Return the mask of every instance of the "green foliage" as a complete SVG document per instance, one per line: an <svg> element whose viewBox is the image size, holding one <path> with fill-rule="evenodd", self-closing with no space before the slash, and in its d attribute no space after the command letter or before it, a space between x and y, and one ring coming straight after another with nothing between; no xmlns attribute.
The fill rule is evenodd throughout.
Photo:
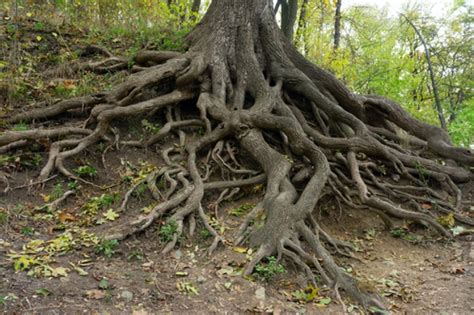
<svg viewBox="0 0 474 315"><path fill-rule="evenodd" d="M110 258L115 254L115 250L119 243L117 240L102 240L95 248L95 252L108 258Z"/></svg>
<svg viewBox="0 0 474 315"><path fill-rule="evenodd" d="M30 236L34 234L34 229L31 227L25 226L27 227L23 227L20 232L21 234L26 236Z"/></svg>
<svg viewBox="0 0 474 315"><path fill-rule="evenodd" d="M177 231L178 227L178 226L177 222L173 220L170 220L160 228L159 233L160 238L162 242L169 242L174 239L173 238Z"/></svg>
<svg viewBox="0 0 474 315"><path fill-rule="evenodd" d="M12 129L14 131L25 131L29 130L29 128L28 124L27 124L23 122L18 122L20 123L15 124Z"/></svg>
<svg viewBox="0 0 474 315"><path fill-rule="evenodd" d="M143 260L144 257L143 250L139 248L133 250L127 255L127 259L130 260L136 260L140 261Z"/></svg>
<svg viewBox="0 0 474 315"><path fill-rule="evenodd" d="M83 214L91 216L93 216L97 214L99 210L101 210L110 206L116 201L118 195L103 194L100 196L91 198L88 202L83 205L81 209L82 209Z"/></svg>
<svg viewBox="0 0 474 315"><path fill-rule="evenodd" d="M78 189L78 185L77 181L73 180L75 181L69 181L67 184L67 186L69 190L76 190Z"/></svg>
<svg viewBox="0 0 474 315"><path fill-rule="evenodd" d="M1 208L0 209L0 225L6 224L8 222L9 216L9 215L5 209Z"/></svg>
<svg viewBox="0 0 474 315"><path fill-rule="evenodd" d="M158 133L160 129L159 125L154 124L145 119L144 118L141 122L142 125L145 130L150 133Z"/></svg>
<svg viewBox="0 0 474 315"><path fill-rule="evenodd" d="M449 131L453 141L455 144L463 146L468 147L474 143L474 99L471 99L462 110L459 111L455 120L449 124Z"/></svg>
<svg viewBox="0 0 474 315"><path fill-rule="evenodd" d="M63 188L61 183L59 183L55 185L53 190L50 195L51 199L51 201L55 200L63 196L64 192Z"/></svg>
<svg viewBox="0 0 474 315"><path fill-rule="evenodd" d="M205 239L208 238L212 237L212 235L209 231L208 229L204 228L202 229L201 229L199 233L201 237Z"/></svg>
<svg viewBox="0 0 474 315"><path fill-rule="evenodd" d="M309 1L309 8L318 18L308 18L305 31L299 30L296 41L298 45L311 60L332 72L356 92L362 94L379 94L397 101L416 118L434 125L439 125L438 115L435 108L431 83L427 69L427 62L421 42L411 26L402 18L390 16L386 10L371 6L354 6L343 11L341 44L337 52L330 49L333 40L334 8L330 2ZM474 125L473 120L474 105L472 101L474 70L471 60L473 43L472 28L474 5L459 1L450 8L446 7L446 15L439 17L430 16L430 12L418 4L406 6L403 13L410 18L419 29L432 52L431 57L445 118L450 122L448 128L455 144L466 146L473 144Z"/></svg>
<svg viewBox="0 0 474 315"><path fill-rule="evenodd" d="M401 238L407 235L408 233L406 229L402 228L395 228L390 231L391 235L396 238Z"/></svg>
<svg viewBox="0 0 474 315"><path fill-rule="evenodd" d="M231 210L230 214L238 217L244 215L254 208L255 206L255 204L245 203L247 204L243 204L238 207Z"/></svg>
<svg viewBox="0 0 474 315"><path fill-rule="evenodd" d="M272 256L269 256L266 263L258 263L255 267L255 274L260 278L266 281L268 281L275 276L279 274L287 272L284 266L278 263L276 257Z"/></svg>
<svg viewBox="0 0 474 315"><path fill-rule="evenodd" d="M97 175L97 170L95 167L88 165L84 165L74 169L75 173L81 177L96 177Z"/></svg>

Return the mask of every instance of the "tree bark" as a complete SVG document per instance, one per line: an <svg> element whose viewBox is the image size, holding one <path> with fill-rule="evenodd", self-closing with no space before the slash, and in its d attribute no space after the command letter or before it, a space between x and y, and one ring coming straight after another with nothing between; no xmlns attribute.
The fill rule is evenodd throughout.
<svg viewBox="0 0 474 315"><path fill-rule="evenodd" d="M336 51L339 47L341 32L341 12L342 0L337 0L336 3L335 19L334 28L334 38L333 49Z"/></svg>
<svg viewBox="0 0 474 315"><path fill-rule="evenodd" d="M281 2L282 11L281 18L281 28L283 33L287 38L291 40L293 39L294 27L296 20L297 16L298 4L298 0L285 0Z"/></svg>

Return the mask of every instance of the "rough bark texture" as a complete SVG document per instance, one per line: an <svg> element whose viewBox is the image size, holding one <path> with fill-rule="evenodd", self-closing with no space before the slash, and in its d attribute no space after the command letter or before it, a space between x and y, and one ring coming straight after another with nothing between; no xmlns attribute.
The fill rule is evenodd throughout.
<svg viewBox="0 0 474 315"><path fill-rule="evenodd" d="M60 102L40 111L32 111L7 118L11 122L51 119L64 112L80 109L90 112L88 120L78 128L51 128L26 131L10 131L0 135L0 150L7 150L44 137L55 139L50 148L49 160L41 171L39 181L46 181L54 171L76 178L64 165L64 161L97 142L115 140L120 145L151 146L172 131L178 132L180 146L172 145L160 152L167 165L143 179L159 203L147 214L113 228L105 238L122 239L151 225L155 219L164 215L178 224L177 232L163 252L173 249L188 223L192 232L195 215L199 216L214 237L210 252L224 239L209 223L202 201L208 190L222 190L220 201L231 197L239 187L265 182L265 193L261 201L243 222L233 244L246 243L259 248L244 272L250 274L257 263L270 254L294 261L314 283L313 267L325 283L336 290L341 289L365 307L373 306L384 307L377 295L359 289L357 281L345 273L336 263L331 253L350 255L350 245L333 238L320 227L313 212L325 202L378 214L388 227L392 225L391 217L402 218L421 223L444 236L449 236L449 232L437 222L435 213L420 207L419 203L436 202L439 213L451 213L460 221L471 225L473 220L462 215L462 197L455 183L472 180L473 175L468 167L474 166L474 156L469 150L453 147L446 133L441 129L413 119L398 104L379 96L354 94L331 74L312 64L298 52L277 26L270 1L265 0L214 0L206 15L188 37L190 49L184 54L145 51L137 55L135 71L124 83L105 93ZM110 132L115 119L154 113L166 112L166 123L157 135L142 141L121 141L119 135ZM160 193L156 185L157 179L166 181L166 190ZM204 128L204 134L188 135L194 126ZM125 196L121 208L125 209L135 186ZM444 198L434 188L444 189L453 198ZM266 217L262 225L256 224L256 217ZM182 116L182 111L194 111L195 115Z"/></svg>
<svg viewBox="0 0 474 315"><path fill-rule="evenodd" d="M333 46L334 50L337 50L339 46L340 39L341 33L341 14L342 0L337 0L336 3L335 19L333 20L335 21L334 26L334 42Z"/></svg>

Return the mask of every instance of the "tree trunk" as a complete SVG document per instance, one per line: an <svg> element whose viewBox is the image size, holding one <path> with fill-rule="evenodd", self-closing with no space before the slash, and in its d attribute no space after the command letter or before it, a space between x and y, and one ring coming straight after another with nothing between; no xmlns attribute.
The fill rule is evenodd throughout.
<svg viewBox="0 0 474 315"><path fill-rule="evenodd" d="M341 25L341 12L342 0L337 0L336 3L335 19L334 28L334 40L333 49L336 51L338 49L340 41L341 29L340 31Z"/></svg>
<svg viewBox="0 0 474 315"><path fill-rule="evenodd" d="M192 6L191 11L195 13L198 13L200 8L201 2L201 0L193 0L193 2Z"/></svg>
<svg viewBox="0 0 474 315"><path fill-rule="evenodd" d="M435 100L435 105L440 123L442 129L447 130L446 122L443 111L440 98L439 96L438 87L435 79L434 72L431 60L430 51L428 46L421 33L411 20L406 16L402 14L402 15L407 21L414 30L421 42L423 46L428 65L428 69L430 77L432 87Z"/></svg>
<svg viewBox="0 0 474 315"><path fill-rule="evenodd" d="M281 28L284 34L287 38L291 40L293 39L294 27L296 20L297 16L298 4L297 0L285 0L281 2L282 11L281 18Z"/></svg>

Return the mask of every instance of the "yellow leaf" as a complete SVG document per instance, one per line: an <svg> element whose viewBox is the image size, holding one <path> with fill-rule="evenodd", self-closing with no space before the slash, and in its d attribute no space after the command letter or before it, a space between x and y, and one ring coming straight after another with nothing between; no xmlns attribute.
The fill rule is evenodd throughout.
<svg viewBox="0 0 474 315"><path fill-rule="evenodd" d="M42 196L43 201L47 203L48 202L51 200L51 196L49 195L44 194L40 194L41 198Z"/></svg>
<svg viewBox="0 0 474 315"><path fill-rule="evenodd" d="M247 248L241 247L233 247L233 251L234 251L238 253L242 253L242 254L247 252Z"/></svg>
<svg viewBox="0 0 474 315"><path fill-rule="evenodd" d="M42 37L38 35L37 34L36 39L38 42L42 40Z"/></svg>
<svg viewBox="0 0 474 315"><path fill-rule="evenodd" d="M14 263L14 270L17 271L21 271L28 270L35 262L35 260L27 256L20 256Z"/></svg>
<svg viewBox="0 0 474 315"><path fill-rule="evenodd" d="M119 214L113 211L113 209L109 209L108 211L103 214L103 215L107 220L112 221L113 221L119 217Z"/></svg>
<svg viewBox="0 0 474 315"><path fill-rule="evenodd" d="M26 16L30 18L31 16L32 18L32 13L31 12L27 12L26 15Z"/></svg>
<svg viewBox="0 0 474 315"><path fill-rule="evenodd" d="M55 277L66 277L69 270L68 268L60 267L56 268L53 268L52 271L52 276Z"/></svg>
<svg viewBox="0 0 474 315"><path fill-rule="evenodd" d="M452 227L455 225L455 221L453 213L450 213L444 216L439 216L437 219L438 223L445 227Z"/></svg>

